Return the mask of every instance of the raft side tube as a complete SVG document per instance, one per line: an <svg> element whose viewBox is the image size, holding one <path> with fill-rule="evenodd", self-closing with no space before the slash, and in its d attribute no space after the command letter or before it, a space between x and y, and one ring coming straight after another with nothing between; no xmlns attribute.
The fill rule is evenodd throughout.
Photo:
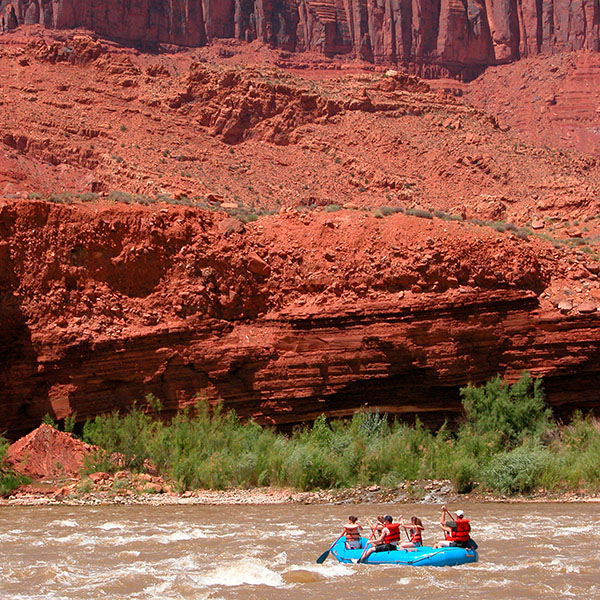
<svg viewBox="0 0 600 600"><path fill-rule="evenodd" d="M373 553L361 564L392 564L408 566L454 566L478 562L478 555L476 550L456 547L435 548L427 546ZM332 555L341 563L356 563L362 556L368 542L367 538L361 538L361 549L346 549L345 538L341 537L336 543L331 550Z"/></svg>

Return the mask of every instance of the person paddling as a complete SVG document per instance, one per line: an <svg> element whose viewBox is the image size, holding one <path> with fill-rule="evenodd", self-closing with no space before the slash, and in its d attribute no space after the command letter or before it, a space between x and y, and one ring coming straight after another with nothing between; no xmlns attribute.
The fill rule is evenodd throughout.
<svg viewBox="0 0 600 600"><path fill-rule="evenodd" d="M393 523L393 518L389 515L385 515L383 522L383 527L379 536L373 539L371 547L365 552L358 562L363 562L374 552L380 552L397 550L397 546L400 540L400 523Z"/></svg>
<svg viewBox="0 0 600 600"><path fill-rule="evenodd" d="M348 517L348 521L345 525L343 530L343 534L346 540L346 549L358 549L362 547L361 543L360 534L362 527L358 522L357 516L351 515Z"/></svg>
<svg viewBox="0 0 600 600"><path fill-rule="evenodd" d="M471 548L473 544L470 537L471 528L469 519L464 518L464 511L460 510L456 510L456 516L453 516L444 505L442 509L439 526L444 532L445 539L434 544L433 548L448 547L452 546L464 548ZM446 516L451 519L446 521Z"/></svg>
<svg viewBox="0 0 600 600"><path fill-rule="evenodd" d="M383 515L378 515L376 521L374 530L374 534L380 535L383 528L385 526L384 517Z"/></svg>
<svg viewBox="0 0 600 600"><path fill-rule="evenodd" d="M400 547L405 548L422 547L422 531L424 531L424 527L421 520L415 516L411 517L411 524L409 525L405 524L402 514L400 517L400 526L409 533L410 537L409 541L401 543Z"/></svg>

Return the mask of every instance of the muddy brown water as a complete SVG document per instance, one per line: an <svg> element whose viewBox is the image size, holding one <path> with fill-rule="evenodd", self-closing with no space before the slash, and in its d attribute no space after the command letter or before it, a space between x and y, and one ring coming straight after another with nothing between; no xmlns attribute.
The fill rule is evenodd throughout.
<svg viewBox="0 0 600 600"><path fill-rule="evenodd" d="M1 600L190 599L339 599L398 598L447 600L459 598L508 599L600 598L600 505L591 503L571 504L513 504L487 503L461 506L472 520L474 538L479 544L479 564L441 568L355 565L339 565L331 555L321 566L314 561L338 535L347 515L355 512L362 520L383 513L421 516L426 527L426 543L438 537L438 507L429 505L267 506L164 506L0 507L0 596Z"/></svg>

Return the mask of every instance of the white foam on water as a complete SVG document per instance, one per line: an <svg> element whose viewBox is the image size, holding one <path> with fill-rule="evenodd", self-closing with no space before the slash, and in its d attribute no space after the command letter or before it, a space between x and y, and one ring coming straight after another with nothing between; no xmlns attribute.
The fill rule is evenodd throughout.
<svg viewBox="0 0 600 600"><path fill-rule="evenodd" d="M96 544L96 538L78 532L64 536L60 537L50 538L51 541L64 545L90 546Z"/></svg>
<svg viewBox="0 0 600 600"><path fill-rule="evenodd" d="M585 524L587 525L575 526L566 526L556 527L553 532L553 535L558 536L569 536L570 538L574 534L589 534L593 535L597 532L598 528L598 524Z"/></svg>
<svg viewBox="0 0 600 600"><path fill-rule="evenodd" d="M144 589L144 593L148 593L150 598L159 597L164 600L168 600L170 598L176 598L173 596L164 595L171 591L171 589L176 578L176 576L169 576L164 580L149 586ZM178 599L182 596L178 595L177 598Z"/></svg>
<svg viewBox="0 0 600 600"><path fill-rule="evenodd" d="M574 573L580 573L581 570L579 566L575 565L566 558L554 558L549 564L554 570L559 572Z"/></svg>
<svg viewBox="0 0 600 600"><path fill-rule="evenodd" d="M139 557L140 555L140 551L130 550L127 550L119 552L119 556L126 557Z"/></svg>
<svg viewBox="0 0 600 600"><path fill-rule="evenodd" d="M303 537L308 533L304 530L294 525L288 525L284 528L282 533L288 537Z"/></svg>
<svg viewBox="0 0 600 600"><path fill-rule="evenodd" d="M566 596L571 597L579 596L581 595L572 591L572 586L567 584L564 589L560 591L561 598ZM588 597L590 598L595 597L591 593Z"/></svg>
<svg viewBox="0 0 600 600"><path fill-rule="evenodd" d="M79 523L76 521L72 519L65 519L63 520L57 520L50 523L50 526L55 527L78 527Z"/></svg>
<svg viewBox="0 0 600 600"><path fill-rule="evenodd" d="M196 590L190 591L193 595L189 593L183 594L176 592L172 592L168 587L166 588L160 585L155 586L153 585L146 588L139 593L135 593L128 595L128 599L135 599L146 600L156 598L162 600L227 600L219 596L213 596L210 591L203 591L197 592Z"/></svg>
<svg viewBox="0 0 600 600"><path fill-rule="evenodd" d="M7 543L11 542L18 541L20 534L19 532L6 532L8 533L0 534L0 543Z"/></svg>
<svg viewBox="0 0 600 600"><path fill-rule="evenodd" d="M242 559L244 560L235 561L215 568L200 576L194 577L195 583L206 586L223 586L232 587L246 585L263 585L271 587L282 587L286 584L280 574L268 568L260 561L253 559Z"/></svg>
<svg viewBox="0 0 600 600"><path fill-rule="evenodd" d="M176 531L170 534L158 537L157 540L160 543L169 543L177 541L191 540L198 539L205 539L212 536L203 530L199 528L195 528L188 531Z"/></svg>
<svg viewBox="0 0 600 600"><path fill-rule="evenodd" d="M108 540L104 540L104 543L110 543L120 546L135 543L144 543L148 544L157 543L162 545L166 545L178 542L185 541L221 537L226 537L208 533L202 528L194 528L188 531L176 531L160 533L137 533L133 532L126 535L118 535Z"/></svg>
<svg viewBox="0 0 600 600"><path fill-rule="evenodd" d="M287 553L284 551L275 556L272 560L272 564L277 565L283 565L287 563Z"/></svg>
<svg viewBox="0 0 600 600"><path fill-rule="evenodd" d="M420 569L425 573L425 578L430 586L439 589L450 589L456 587L455 582L449 579L444 579L438 576L437 566L430 569L426 567L422 568L418 567Z"/></svg>
<svg viewBox="0 0 600 600"><path fill-rule="evenodd" d="M173 558L161 564L161 569L170 572L188 574L191 572L195 572L201 569L201 566L196 559L194 555L188 554L181 557Z"/></svg>
<svg viewBox="0 0 600 600"><path fill-rule="evenodd" d="M484 572L500 572L523 571L532 568L544 568L548 564L530 559L525 559L520 561L508 564L509 563L500 563L486 560L470 565L469 570Z"/></svg>
<svg viewBox="0 0 600 600"><path fill-rule="evenodd" d="M413 581L411 578L405 577L397 580L396 583L398 585L410 585L414 582Z"/></svg>
<svg viewBox="0 0 600 600"><path fill-rule="evenodd" d="M321 564L313 563L314 562L291 566L287 571L288 572L296 569L300 569L317 573L327 578L336 578L336 577L352 575L356 573L356 569L354 565L350 565L342 563L330 561Z"/></svg>
<svg viewBox="0 0 600 600"><path fill-rule="evenodd" d="M126 528L126 526L124 523L112 522L107 522L98 526L98 528L104 531L122 530Z"/></svg>

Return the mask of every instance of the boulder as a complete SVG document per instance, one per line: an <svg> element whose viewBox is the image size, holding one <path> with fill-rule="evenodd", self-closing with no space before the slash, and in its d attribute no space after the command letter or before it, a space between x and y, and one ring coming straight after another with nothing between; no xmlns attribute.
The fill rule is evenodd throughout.
<svg viewBox="0 0 600 600"><path fill-rule="evenodd" d="M264 277L268 277L271 273L271 269L269 265L259 256L255 253L250 253L247 257L247 266L248 270L257 275Z"/></svg>
<svg viewBox="0 0 600 600"><path fill-rule="evenodd" d="M43 423L42 425L10 446L7 457L9 465L17 472L37 480L50 479L60 477L78 477L85 459L98 448L75 438L72 434L61 432L49 425Z"/></svg>
<svg viewBox="0 0 600 600"><path fill-rule="evenodd" d="M585 314L596 312L597 308L596 305L589 302L585 302L577 307L577 309L580 313Z"/></svg>

